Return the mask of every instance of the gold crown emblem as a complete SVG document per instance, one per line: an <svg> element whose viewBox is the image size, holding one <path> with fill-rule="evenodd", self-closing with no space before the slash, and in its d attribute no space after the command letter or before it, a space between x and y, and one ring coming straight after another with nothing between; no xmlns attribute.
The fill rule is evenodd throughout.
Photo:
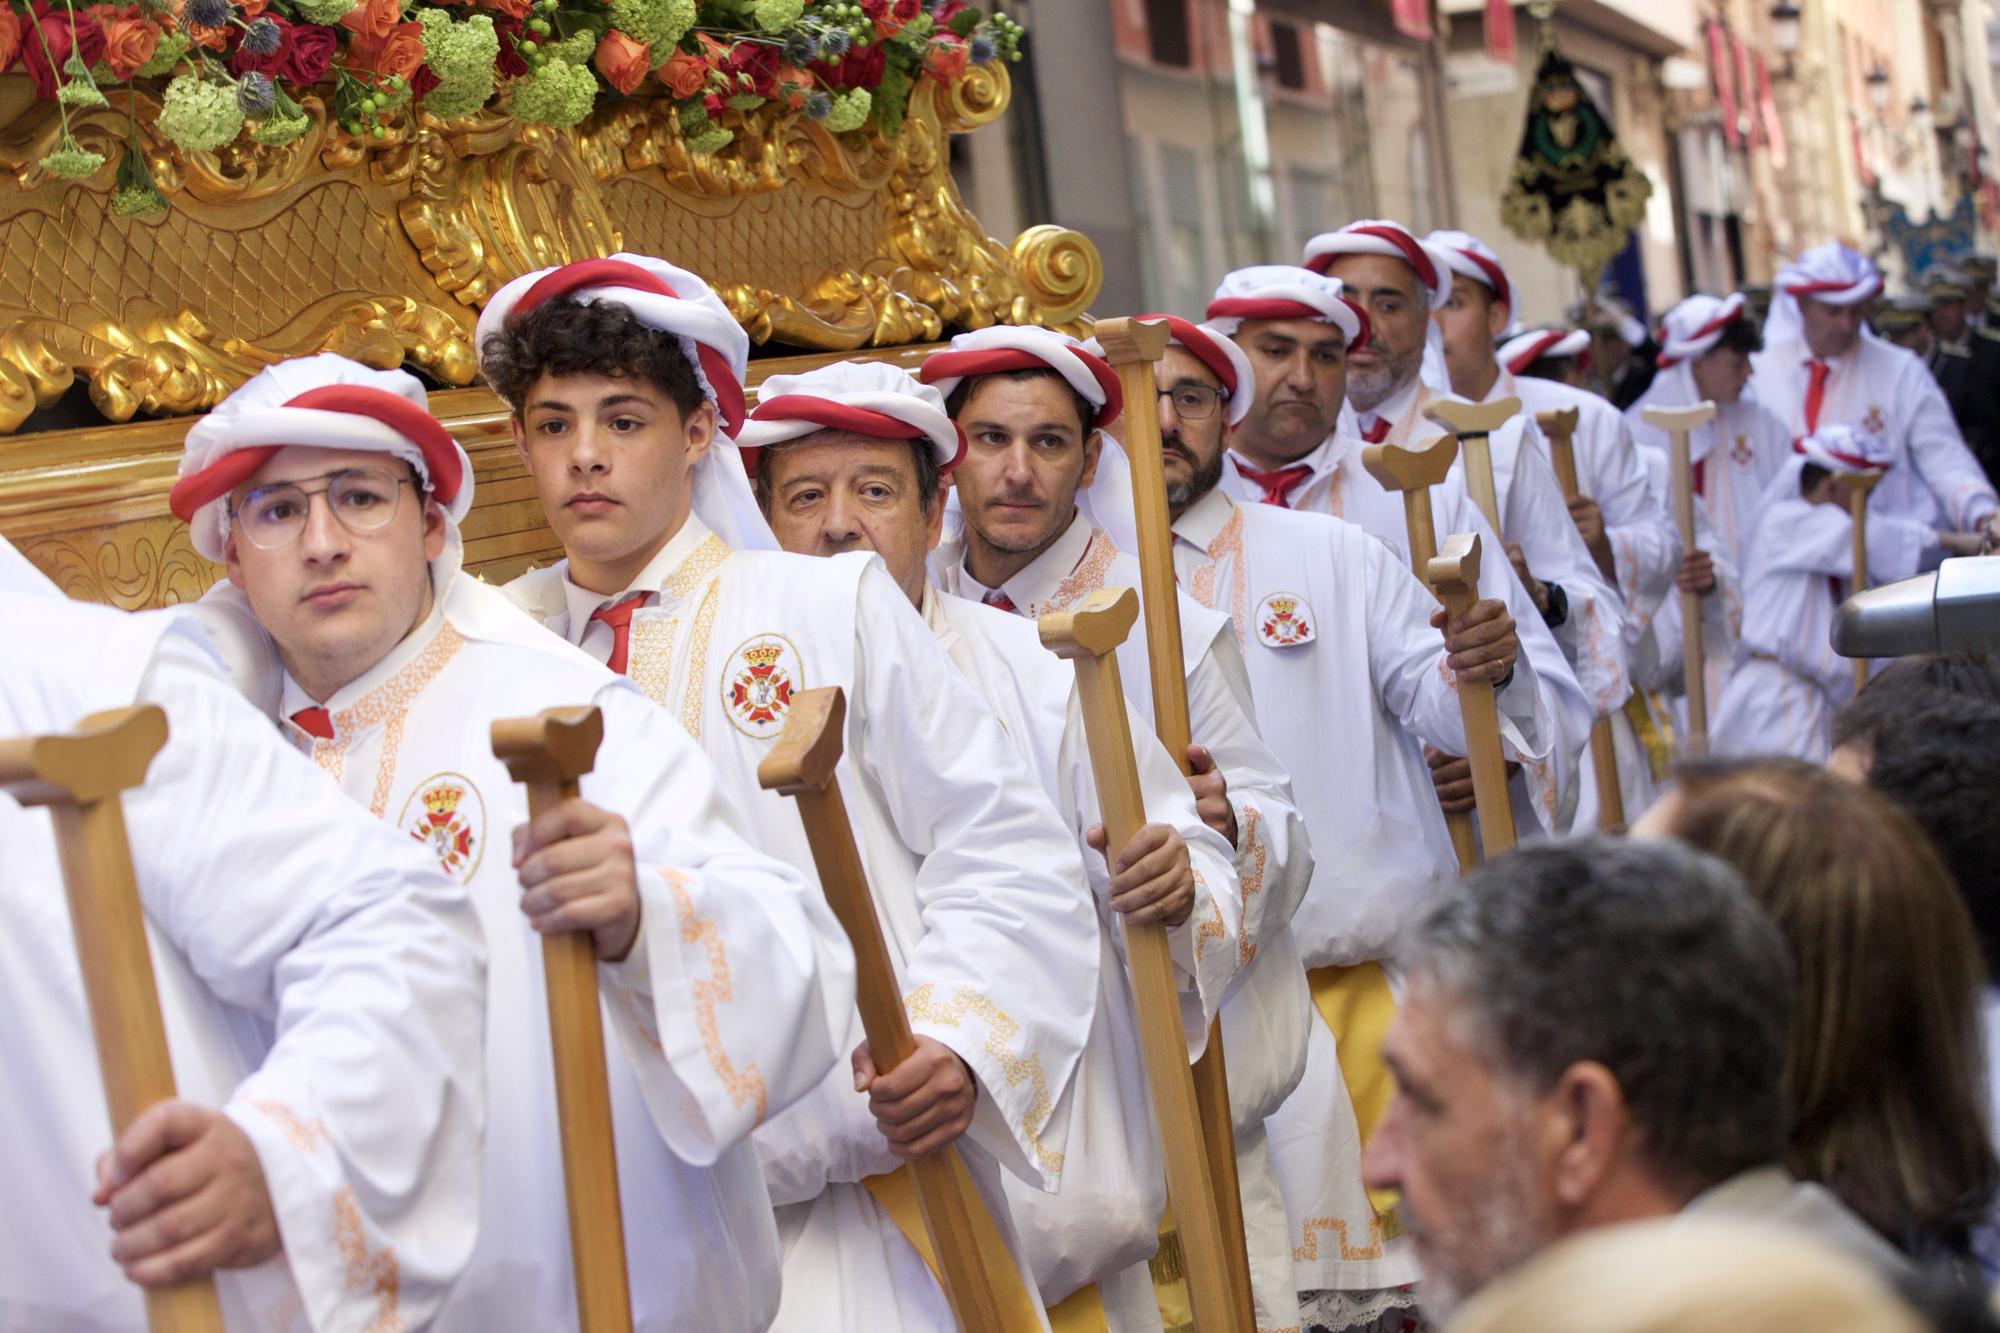
<svg viewBox="0 0 2000 1333"><path fill-rule="evenodd" d="M429 813L436 815L448 814L456 809L464 793L463 787L445 785L433 788L423 794L422 798Z"/></svg>
<svg viewBox="0 0 2000 1333"><path fill-rule="evenodd" d="M775 645L759 645L748 649L742 654L745 660L751 667L768 667L776 664L782 653L782 649Z"/></svg>
<svg viewBox="0 0 2000 1333"><path fill-rule="evenodd" d="M1297 605L1296 600L1287 598L1275 598L1270 605L1279 618L1286 618L1291 616Z"/></svg>

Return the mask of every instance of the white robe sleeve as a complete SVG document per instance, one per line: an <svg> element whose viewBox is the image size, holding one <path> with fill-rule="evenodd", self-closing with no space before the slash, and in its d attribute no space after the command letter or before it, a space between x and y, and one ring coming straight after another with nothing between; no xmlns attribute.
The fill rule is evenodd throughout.
<svg viewBox="0 0 2000 1333"><path fill-rule="evenodd" d="M1289 774L1261 737L1255 715L1247 669L1232 633L1217 634L1187 679L1192 742L1207 748L1224 780L1238 830L1233 866L1240 896L1239 949L1254 954L1274 933L1287 930L1311 882L1314 861L1304 816L1294 803Z"/></svg>
<svg viewBox="0 0 2000 1333"><path fill-rule="evenodd" d="M1592 473L1589 483L1597 489L1587 492L1599 505L1613 554L1619 594L1627 605L1660 597L1670 590L1683 550L1665 499L1652 485L1625 419L1614 413L1602 413L1600 427L1593 432L1589 457Z"/></svg>
<svg viewBox="0 0 2000 1333"><path fill-rule="evenodd" d="M1996 495L1992 484L1964 441L1940 387L1921 361L1910 358L1903 372L1905 388L1898 398L1909 415L1907 463L1914 466L1935 498L1947 524L1957 532L1977 531L1996 511Z"/></svg>
<svg viewBox="0 0 2000 1333"><path fill-rule="evenodd" d="M979 1084L972 1138L1024 1179L1052 1190L1059 1175L1067 1095L1095 1010L1099 966L1098 925L1092 904L1075 890L1085 880L1074 835L901 590L877 565L860 580L850 757L880 793L906 846L923 859L916 882L925 931L906 958L906 998L914 1031L949 1046L972 1070Z"/></svg>
<svg viewBox="0 0 2000 1333"><path fill-rule="evenodd" d="M225 1110L255 1144L283 1236L286 1259L314 1328L328 1330L425 1326L470 1255L480 1213L485 968L478 924L462 889L408 838L360 809L294 750L216 672L211 659L178 631L164 638L140 696L167 709L172 733L141 790L127 795L126 815L146 912L213 993L272 1024L275 1039L260 1067L236 1088Z"/></svg>
<svg viewBox="0 0 2000 1333"><path fill-rule="evenodd" d="M747 822L725 795L710 760L670 716L621 679L599 691L595 701L605 714L605 741L594 770L582 782L583 797L624 817L631 832L641 898L641 932L629 957L598 969L605 1008L656 1125L676 1156L703 1167L817 1084L847 1053L844 1045L854 1001L854 961L844 933L821 895L790 865L755 849Z"/></svg>
<svg viewBox="0 0 2000 1333"><path fill-rule="evenodd" d="M1771 506L1761 526L1758 552L1772 571L1819 574L1847 580L1853 574L1852 521L1844 505L1785 500ZM1923 548L1935 538L1927 524L1913 520L1869 513L1867 531L1869 579L1878 584L1908 577L1916 573Z"/></svg>

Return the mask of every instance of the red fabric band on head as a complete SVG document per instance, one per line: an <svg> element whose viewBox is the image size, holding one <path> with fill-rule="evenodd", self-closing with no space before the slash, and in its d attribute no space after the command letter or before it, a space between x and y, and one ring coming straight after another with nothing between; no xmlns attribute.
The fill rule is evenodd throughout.
<svg viewBox="0 0 2000 1333"><path fill-rule="evenodd" d="M1398 229L1372 226L1359 226L1348 229L1346 234L1366 236L1389 243L1399 251L1429 290L1436 291L1442 286L1435 266L1428 255L1414 237Z"/></svg>
<svg viewBox="0 0 2000 1333"><path fill-rule="evenodd" d="M1695 330L1684 341L1692 343L1719 333L1742 317L1744 311L1739 307L1717 316ZM1656 366L1661 369L1670 368L1684 358L1672 356L1664 350L1656 356ZM1664 343L1667 339L1663 336L1660 340Z"/></svg>
<svg viewBox="0 0 2000 1333"><path fill-rule="evenodd" d="M424 460L431 493L444 505L452 504L464 481L459 452L451 435L427 410L401 395L366 385L334 384L312 388L284 402L283 407L344 413L376 420L411 442ZM179 479L169 492L170 511L186 522L204 505L227 494L255 474L284 445L272 444L234 450L199 472Z"/></svg>
<svg viewBox="0 0 2000 1333"><path fill-rule="evenodd" d="M1847 466L1862 471L1887 471L1887 465L1831 448L1823 444L1819 447L1829 457ZM1808 455L1808 451L1805 447L1803 437L1795 437L1793 441L1794 452L1803 455Z"/></svg>
<svg viewBox="0 0 2000 1333"><path fill-rule="evenodd" d="M1218 378L1228 396L1233 397L1239 388L1235 369L1226 354L1216 345L1215 336L1181 317L1164 314L1149 314L1136 317L1144 322L1158 320L1167 322L1171 339L1195 357Z"/></svg>
<svg viewBox="0 0 2000 1333"><path fill-rule="evenodd" d="M538 305L591 288L625 288L678 300L682 299L670 284L645 268L619 259L597 258L560 266L529 286L507 316L510 326ZM746 402L742 387L724 355L705 343L693 340L703 374L712 389L725 432L734 435L744 422Z"/></svg>
<svg viewBox="0 0 2000 1333"><path fill-rule="evenodd" d="M1206 309L1206 318L1269 319L1307 319L1329 323L1332 319L1325 311L1303 302L1277 298L1230 297L1213 300ZM1342 295L1340 300L1357 319L1357 331L1349 341L1350 346L1367 342L1371 335L1371 323L1365 311L1356 303Z"/></svg>
<svg viewBox="0 0 2000 1333"><path fill-rule="evenodd" d="M1487 284L1492 290L1498 302L1511 310L1512 302L1510 285L1503 270L1497 263L1474 251L1461 248L1458 253L1486 274Z"/></svg>
<svg viewBox="0 0 2000 1333"><path fill-rule="evenodd" d="M941 379L952 378L964 379L1019 370L1046 370L1061 377L1061 372L1049 361L1026 350L1011 348L990 348L974 350L948 350L932 354L919 366L918 377L923 383L932 384ZM1066 349L1076 353L1104 393L1105 403L1097 410L1093 428L1102 430L1114 423L1122 413L1123 403L1122 391L1115 372L1100 358L1078 349Z"/></svg>
<svg viewBox="0 0 2000 1333"><path fill-rule="evenodd" d="M786 394L760 403L751 415L751 419L761 421L804 421L874 439L900 439L932 441L928 433L914 424L889 414L812 395ZM964 433L953 424L957 439L956 449L951 459L941 465L941 471L951 471L962 459L968 445ZM746 458L753 461L760 448L743 448Z"/></svg>
<svg viewBox="0 0 2000 1333"><path fill-rule="evenodd" d="M1840 280L1816 280L1792 285L1785 287L1786 294L1796 297L1815 297L1826 293L1845 291L1854 288L1856 284ZM1868 299L1880 291L1881 283L1878 278L1863 296L1857 298L1857 301Z"/></svg>
<svg viewBox="0 0 2000 1333"><path fill-rule="evenodd" d="M1568 336L1566 332L1558 330L1549 330L1541 334L1522 352L1516 355L1508 364L1508 370L1515 375L1521 375L1552 346Z"/></svg>

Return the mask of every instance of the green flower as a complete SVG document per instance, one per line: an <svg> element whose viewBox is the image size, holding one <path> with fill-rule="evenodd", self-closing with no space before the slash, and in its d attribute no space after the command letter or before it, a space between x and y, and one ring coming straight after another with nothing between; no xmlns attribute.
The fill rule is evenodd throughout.
<svg viewBox="0 0 2000 1333"><path fill-rule="evenodd" d="M249 134L250 140L256 144L268 146L279 146L293 141L309 130L311 126L311 120L302 114L289 117L279 115L274 112L263 119Z"/></svg>
<svg viewBox="0 0 2000 1333"><path fill-rule="evenodd" d="M135 71L135 78L153 78L167 73L184 55L191 43L187 33L176 29L161 32L153 57Z"/></svg>
<svg viewBox="0 0 2000 1333"><path fill-rule="evenodd" d="M90 178L104 165L105 158L102 153L82 148L65 132L60 139L58 148L45 155L39 164L51 175L64 180L80 181Z"/></svg>
<svg viewBox="0 0 2000 1333"><path fill-rule="evenodd" d="M871 111L872 99L869 90L856 88L839 93L832 98L831 108L822 123L829 132L842 133L859 129L867 123Z"/></svg>
<svg viewBox="0 0 2000 1333"><path fill-rule="evenodd" d="M747 111L752 110L764 104L767 99L753 93L746 93L733 96L726 100L726 105L733 109L740 111Z"/></svg>
<svg viewBox="0 0 2000 1333"><path fill-rule="evenodd" d="M647 44L654 53L669 53L696 22L696 0L610 0L609 9L611 25L636 40Z"/></svg>
<svg viewBox="0 0 2000 1333"><path fill-rule="evenodd" d="M913 80L910 74L890 62L885 68L876 90L871 110L871 118L876 127L887 137L894 138L900 133L906 113Z"/></svg>
<svg viewBox="0 0 2000 1333"><path fill-rule="evenodd" d="M57 92L57 101L68 106L92 108L107 106L108 102L93 80L89 70L74 48L61 69L66 79Z"/></svg>
<svg viewBox="0 0 2000 1333"><path fill-rule="evenodd" d="M156 126L160 133L186 152L205 152L221 147L236 138L242 127L244 117L231 84L208 82L197 76L184 74L176 77L166 88Z"/></svg>
<svg viewBox="0 0 2000 1333"><path fill-rule="evenodd" d="M423 109L438 118L448 120L473 115L493 96L495 64L500 46L491 18L481 14L455 24L441 11L427 8L419 11L427 65L441 82L422 100Z"/></svg>
<svg viewBox="0 0 2000 1333"><path fill-rule="evenodd" d="M552 62L563 62L577 67L588 64L600 39L600 33L587 28L560 39L541 44L540 51Z"/></svg>
<svg viewBox="0 0 2000 1333"><path fill-rule="evenodd" d="M696 152L711 153L718 151L733 141L733 131L725 127L714 126L687 140L689 148Z"/></svg>
<svg viewBox="0 0 2000 1333"><path fill-rule="evenodd" d="M291 0L292 8L297 17L305 22L323 25L335 25L355 8L356 0Z"/></svg>
<svg viewBox="0 0 2000 1333"><path fill-rule="evenodd" d="M169 208L168 200L152 185L140 187L125 187L114 190L110 197L110 210L115 216L131 219L145 219L164 214Z"/></svg>
<svg viewBox="0 0 2000 1333"><path fill-rule="evenodd" d="M752 18L757 27L767 32L780 32L790 28L803 16L803 0L757 0L752 9Z"/></svg>
<svg viewBox="0 0 2000 1333"><path fill-rule="evenodd" d="M515 80L510 87L507 111L512 117L525 122L546 124L558 129L573 126L588 117L594 107L599 87L596 76L586 67L560 60L552 60L528 76Z"/></svg>

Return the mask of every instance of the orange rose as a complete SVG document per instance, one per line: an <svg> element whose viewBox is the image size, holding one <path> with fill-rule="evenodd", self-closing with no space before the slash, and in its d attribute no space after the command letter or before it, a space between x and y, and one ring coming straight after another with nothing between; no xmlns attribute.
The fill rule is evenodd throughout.
<svg viewBox="0 0 2000 1333"><path fill-rule="evenodd" d="M160 34L157 24L136 17L136 6L132 12L105 18L100 25L106 41L101 59L109 66L115 79L121 82L130 80L138 69L153 57Z"/></svg>
<svg viewBox="0 0 2000 1333"><path fill-rule="evenodd" d="M340 20L340 26L347 28L359 38L375 43L384 42L393 28L401 21L401 0L362 0Z"/></svg>
<svg viewBox="0 0 2000 1333"><path fill-rule="evenodd" d="M5 70L13 64L20 51L23 25L20 15L9 5L0 5L0 70Z"/></svg>
<svg viewBox="0 0 2000 1333"><path fill-rule="evenodd" d="M711 67L698 56L677 50L674 55L658 68L657 77L674 99L686 99L699 93L706 84Z"/></svg>
<svg viewBox="0 0 2000 1333"><path fill-rule="evenodd" d="M925 65L926 72L941 82L948 83L964 74L969 60L969 49L963 42L950 41L934 45L926 58Z"/></svg>
<svg viewBox="0 0 2000 1333"><path fill-rule="evenodd" d="M593 63L608 83L621 94L630 94L643 82L651 67L649 46L616 29L608 29L595 48Z"/></svg>
<svg viewBox="0 0 2000 1333"><path fill-rule="evenodd" d="M422 38L422 26L414 21L394 25L379 43L358 35L349 43L349 68L371 71L385 78L398 77L409 78L423 62L425 53Z"/></svg>

